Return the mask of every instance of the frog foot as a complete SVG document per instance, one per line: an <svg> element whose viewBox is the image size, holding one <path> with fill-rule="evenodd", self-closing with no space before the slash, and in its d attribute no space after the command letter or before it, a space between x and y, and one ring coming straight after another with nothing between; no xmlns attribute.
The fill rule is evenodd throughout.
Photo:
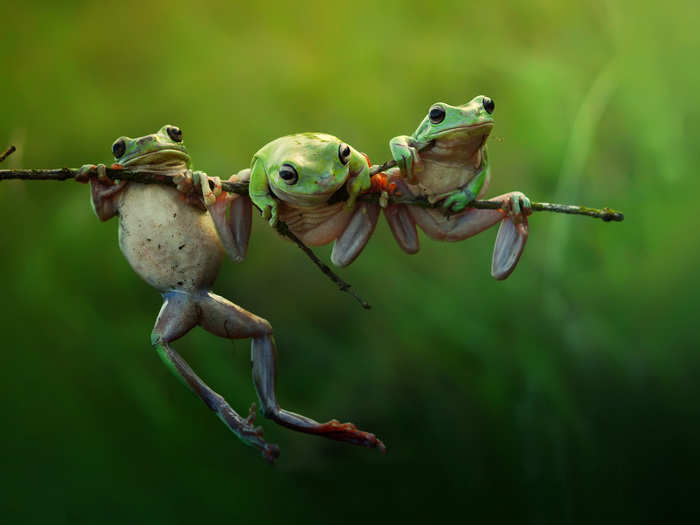
<svg viewBox="0 0 700 525"><path fill-rule="evenodd" d="M77 182L84 183L88 183L91 177L96 176L99 182L104 185L113 185L116 183L106 175L106 166L103 164L87 164L80 167L74 178Z"/></svg>
<svg viewBox="0 0 700 525"><path fill-rule="evenodd" d="M252 424L247 424L241 429L240 436L245 443L256 448L260 451L263 458L270 463L274 463L281 453L278 445L268 443L263 438L264 432L262 426L253 427ZM252 415L250 415L245 421L249 421ZM251 409L254 409L255 405L254 403Z"/></svg>
<svg viewBox="0 0 700 525"><path fill-rule="evenodd" d="M442 206L445 209L452 212L460 212L470 203L475 200L475 196L473 192L465 188L466 189L459 190L453 193L446 198Z"/></svg>
<svg viewBox="0 0 700 525"><path fill-rule="evenodd" d="M503 208L512 219L515 225L521 224L525 221L526 217L532 214L532 208L530 199L521 192L515 191L508 194L506 199L503 204L504 204Z"/></svg>
<svg viewBox="0 0 700 525"><path fill-rule="evenodd" d="M222 192L222 185L219 177L209 177L205 172L197 171L192 174L196 182L198 180L200 185L204 202L207 207L212 206L216 201L218 197ZM210 182L214 183L212 189Z"/></svg>
<svg viewBox="0 0 700 525"><path fill-rule="evenodd" d="M187 170L172 177L178 191L186 195L192 193L194 188L195 183L192 170Z"/></svg>
<svg viewBox="0 0 700 525"><path fill-rule="evenodd" d="M341 423L337 420L333 419L324 424L320 424L313 432L328 438L357 445L363 446L367 448L378 448L382 453L386 453L386 448L382 441L375 436L374 434L359 430L353 423Z"/></svg>

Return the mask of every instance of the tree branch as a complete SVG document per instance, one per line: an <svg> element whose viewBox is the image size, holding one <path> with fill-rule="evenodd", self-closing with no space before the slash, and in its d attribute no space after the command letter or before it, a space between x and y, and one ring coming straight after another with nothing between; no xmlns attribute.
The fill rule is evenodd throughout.
<svg viewBox="0 0 700 525"><path fill-rule="evenodd" d="M0 162L4 161L6 158L16 151L16 147L14 145L10 145L10 147L1 154L0 155Z"/></svg>

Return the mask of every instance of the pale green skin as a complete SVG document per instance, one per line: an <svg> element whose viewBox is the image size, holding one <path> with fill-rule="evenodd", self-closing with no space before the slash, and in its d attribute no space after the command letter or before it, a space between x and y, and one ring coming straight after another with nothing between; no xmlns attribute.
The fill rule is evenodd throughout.
<svg viewBox="0 0 700 525"><path fill-rule="evenodd" d="M466 159L460 156L462 146L472 140L486 140L495 122L482 103L486 97L478 96L460 107L439 102L430 107L440 105L445 111L444 120L437 124L432 122L427 114L412 136L396 136L390 142L390 149L403 177L411 184L421 185L423 192L433 201L445 198L442 206L454 212L460 212L484 190L488 182L489 168L487 151L485 144L480 150L481 157L477 159L477 165L464 167ZM430 145L427 150L420 151L425 145ZM426 158L425 164L421 158L424 154Z"/></svg>
<svg viewBox="0 0 700 525"><path fill-rule="evenodd" d="M367 159L359 152L350 146L351 153L347 164L343 164L339 158L338 151L342 141L331 135L319 133L300 133L279 138L263 146L252 158L249 191L251 200L261 211L264 218L274 227L278 218L278 205L274 197L278 198L298 207L313 207L326 203L330 197L345 184L348 192L347 208L352 208L359 194L369 189L371 184ZM284 164L292 164L298 173L298 182L289 184L279 176L280 167Z"/></svg>

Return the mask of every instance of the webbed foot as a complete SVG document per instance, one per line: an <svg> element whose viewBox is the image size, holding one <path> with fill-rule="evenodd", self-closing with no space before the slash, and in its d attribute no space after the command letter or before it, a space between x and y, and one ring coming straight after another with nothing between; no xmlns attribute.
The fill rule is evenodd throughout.
<svg viewBox="0 0 700 525"><path fill-rule="evenodd" d="M529 232L527 217L532 213L530 200L521 192L511 192L504 201L503 209L508 213L502 221L498 231L493 253L491 273L495 279L502 280L508 277L517 265L527 240Z"/></svg>
<svg viewBox="0 0 700 525"><path fill-rule="evenodd" d="M403 136L393 138L390 142L390 148L393 158L396 162L403 177L413 183L416 181L415 174L416 167L420 165L421 161L417 148L411 144L411 137Z"/></svg>
<svg viewBox="0 0 700 525"><path fill-rule="evenodd" d="M88 183L91 177L95 177L100 184L107 185L113 185L116 183L106 175L106 168L105 164L85 164L79 168L75 178L76 181L82 183Z"/></svg>

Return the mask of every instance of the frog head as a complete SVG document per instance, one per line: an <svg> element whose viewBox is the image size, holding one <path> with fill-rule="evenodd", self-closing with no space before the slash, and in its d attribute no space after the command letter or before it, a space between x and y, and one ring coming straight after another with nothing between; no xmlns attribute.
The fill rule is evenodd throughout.
<svg viewBox="0 0 700 525"><path fill-rule="evenodd" d="M495 109L495 103L491 98L480 95L463 105L454 106L441 102L437 102L431 106L428 113L412 137L419 143L433 143L431 150L437 157L448 157L461 162L475 170L479 169L486 160L485 149L486 141L494 125L493 113Z"/></svg>
<svg viewBox="0 0 700 525"><path fill-rule="evenodd" d="M156 166L160 169L177 169L190 166L190 157L183 142L182 132L177 126L165 125L156 133L137 138L123 137L118 138L112 145L112 151L116 162L125 167L139 167L148 166L152 168Z"/></svg>
<svg viewBox="0 0 700 525"><path fill-rule="evenodd" d="M319 133L301 133L280 138L268 144L256 154L256 159L264 161L269 187L278 198L297 206L311 206L324 203L354 175L351 171L351 160L362 155L335 136Z"/></svg>

